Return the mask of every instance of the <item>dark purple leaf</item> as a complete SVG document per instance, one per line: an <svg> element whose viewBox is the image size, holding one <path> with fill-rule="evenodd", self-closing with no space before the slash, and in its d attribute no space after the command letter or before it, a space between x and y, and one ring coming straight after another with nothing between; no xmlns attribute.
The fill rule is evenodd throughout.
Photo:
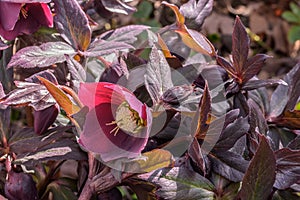
<svg viewBox="0 0 300 200"><path fill-rule="evenodd" d="M289 99L286 106L286 110L294 110L294 108L298 102L298 99L300 95L300 89L299 91L300 85L300 63L299 63L295 66L294 66L292 70L288 73L284 79L288 79L290 80L285 80L288 82L289 86Z"/></svg>
<svg viewBox="0 0 300 200"><path fill-rule="evenodd" d="M231 181L236 182L240 182L243 178L244 174L246 171L248 165L248 161L245 160L242 156L232 152L228 151L222 151L218 152L212 151L208 156L209 160L211 163L211 170L220 175Z"/></svg>
<svg viewBox="0 0 300 200"><path fill-rule="evenodd" d="M88 20L84 12L76 0L66 0L62 1L58 0L54 0L56 13L54 21L57 29L60 33L64 40L68 42L74 49L83 51L87 49L90 43L91 39L91 31Z"/></svg>
<svg viewBox="0 0 300 200"><path fill-rule="evenodd" d="M66 57L67 64L68 68L73 80L78 80L76 81L84 82L86 79L86 72L82 65L72 57L68 56L70 55L65 55Z"/></svg>
<svg viewBox="0 0 300 200"><path fill-rule="evenodd" d="M265 136L261 136L259 146L254 156L250 162L249 166L245 175L242 182L242 186L239 195L238 199L246 200L263 199L268 199L272 192L273 186L275 179L276 162L274 154L268 143L268 141Z"/></svg>
<svg viewBox="0 0 300 200"><path fill-rule="evenodd" d="M229 124L222 132L218 141L214 147L215 152L216 151L223 152L232 148L238 139L247 133L250 126L248 123L248 117L243 118L241 117L237 119L233 122L234 123Z"/></svg>
<svg viewBox="0 0 300 200"><path fill-rule="evenodd" d="M207 157L202 154L202 151L200 146L196 138L195 138L191 144L188 150L188 154L191 159L196 167L197 167L197 170L194 171L199 171L205 175L203 176L205 176L207 172L205 171L207 170L206 165L206 161Z"/></svg>
<svg viewBox="0 0 300 200"><path fill-rule="evenodd" d="M105 8L111 12L116 13L124 14L127 15L132 13L136 11L136 9L135 8L130 6L123 2L123 0L101 0L102 3Z"/></svg>
<svg viewBox="0 0 300 200"><path fill-rule="evenodd" d="M232 51L233 65L236 73L239 77L243 71L244 72L249 66L246 65L249 50L250 40L245 28L241 21L239 17L237 16L235 20L234 28L232 36Z"/></svg>
<svg viewBox="0 0 300 200"><path fill-rule="evenodd" d="M193 120L192 127L192 131L193 131L196 138L203 141L205 139L209 126L211 119L211 102L212 102L209 90L207 80L205 83L205 87L201 98L199 104L196 114Z"/></svg>
<svg viewBox="0 0 300 200"><path fill-rule="evenodd" d="M211 13L213 6L213 0L191 0L181 6L180 8L180 12L182 13L185 18L185 23L188 27L199 31L206 17Z"/></svg>
<svg viewBox="0 0 300 200"><path fill-rule="evenodd" d="M58 85L58 82L55 76L52 72L48 70L46 70L36 73L33 75L25 79L25 81L35 83L41 83L39 79L38 80L37 76L42 77L48 80L57 85Z"/></svg>
<svg viewBox="0 0 300 200"><path fill-rule="evenodd" d="M233 106L236 109L240 109L240 115L244 117L246 117L249 113L249 106L247 102L247 100L244 94L240 92L239 92L234 96L233 103L234 101Z"/></svg>
<svg viewBox="0 0 300 200"><path fill-rule="evenodd" d="M214 186L209 180L195 172L189 170L186 168L173 167L175 168L165 168L154 171L149 173L143 174L138 176L140 179L148 181L158 186L156 193L157 197L161 199L213 199L214 195Z"/></svg>
<svg viewBox="0 0 300 200"><path fill-rule="evenodd" d="M153 45L149 58L150 59L147 64L145 78L145 85L150 95L153 102L158 102L162 94L168 89L174 86L173 85L171 78L171 71L169 66L162 52L157 50L158 49L154 46Z"/></svg>
<svg viewBox="0 0 300 200"><path fill-rule="evenodd" d="M126 43L122 42L107 41L100 39L98 39L91 43L87 51L81 52L84 56L93 57L95 57L109 54L122 50L129 49L133 49L133 46L130 45Z"/></svg>
<svg viewBox="0 0 300 200"><path fill-rule="evenodd" d="M265 54L256 54L256 55L250 58L244 63L244 67L242 73L242 78L241 76L243 83L244 83L251 79L253 77L258 74L258 73L261 69L263 67L264 63L267 58L269 58L271 57Z"/></svg>
<svg viewBox="0 0 300 200"><path fill-rule="evenodd" d="M39 111L35 111L33 112L34 120L34 130L36 134L40 135L44 133L55 121L59 113L59 106L56 104L44 109Z"/></svg>
<svg viewBox="0 0 300 200"><path fill-rule="evenodd" d="M248 99L248 104L250 109L250 113L249 117L250 117L249 121L250 125L250 132L253 134L257 133L256 132L257 127L260 134L266 134L268 130L268 126L265 118L261 110L258 106L252 99Z"/></svg>
<svg viewBox="0 0 300 200"><path fill-rule="evenodd" d="M132 44L137 40L137 36L145 30L149 29L150 28L149 26L141 25L128 25L114 30L108 31L104 33L100 36L100 38L107 41L116 42L123 42L128 44Z"/></svg>
<svg viewBox="0 0 300 200"><path fill-rule="evenodd" d="M297 182L300 178L300 150L292 150L287 148L283 148L275 152L277 171L276 176L276 180L274 185L277 189L282 190L289 188L292 184L297 183Z"/></svg>
<svg viewBox="0 0 300 200"><path fill-rule="evenodd" d="M30 128L21 130L13 135L15 136L9 140L10 149L17 155L16 163L27 163L30 165L37 162L49 160L65 160L67 159L82 160L86 159L85 155L80 149L76 141L73 133L64 132L71 127L57 127L48 131L48 135L38 136L34 133L34 130ZM27 134L21 133L27 131Z"/></svg>
<svg viewBox="0 0 300 200"><path fill-rule="evenodd" d="M121 84L121 82L119 80L123 77L125 78L124 83L129 77L129 72L126 64L122 57L119 58L112 63L108 63L108 65L104 71L101 75L99 82L103 82L116 83Z"/></svg>
<svg viewBox="0 0 300 200"><path fill-rule="evenodd" d="M299 135L289 143L287 147L291 149L298 150L300 150L300 135Z"/></svg>
<svg viewBox="0 0 300 200"><path fill-rule="evenodd" d="M52 65L56 63L61 63L65 61L66 59L65 55L67 55L74 56L76 53L72 47L67 44L63 42L49 42L43 44L39 46L32 46L26 47L18 51L11 59L8 65L8 67L14 67L12 66L24 68L45 67Z"/></svg>
<svg viewBox="0 0 300 200"><path fill-rule="evenodd" d="M286 85L288 84L284 81L280 79L276 80L277 79L260 80L259 79L255 80L252 80L252 79L248 81L242 86L242 88L240 89L245 90L252 90L257 89L261 87L266 87L280 85Z"/></svg>
<svg viewBox="0 0 300 200"><path fill-rule="evenodd" d="M191 95L194 89L191 85L183 85L179 86L175 86L169 89L164 92L161 98L161 100L165 103L173 105L179 105Z"/></svg>
<svg viewBox="0 0 300 200"><path fill-rule="evenodd" d="M216 58L217 64L224 68L224 69L230 74L228 75L235 76L235 70L230 62L229 62L224 58L221 56L216 56Z"/></svg>

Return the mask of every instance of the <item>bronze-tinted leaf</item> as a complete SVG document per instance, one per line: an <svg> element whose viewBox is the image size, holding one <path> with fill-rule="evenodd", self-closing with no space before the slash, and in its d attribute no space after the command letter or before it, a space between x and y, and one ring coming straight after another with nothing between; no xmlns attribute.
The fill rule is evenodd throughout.
<svg viewBox="0 0 300 200"><path fill-rule="evenodd" d="M268 199L272 192L275 179L276 162L274 154L271 148L268 143L268 141L265 136L261 136L259 146L255 154L250 163L242 182L242 187L239 193L238 199L247 200Z"/></svg>
<svg viewBox="0 0 300 200"><path fill-rule="evenodd" d="M194 127L194 130L191 130L195 132L195 137L200 140L204 140L205 137L210 124L211 116L211 98L210 93L208 88L208 84L206 81L205 86L200 102L199 103L199 104L196 115L193 122L194 126L192 125L192 129Z"/></svg>
<svg viewBox="0 0 300 200"><path fill-rule="evenodd" d="M69 45L63 42L48 42L38 46L32 46L26 47L18 51L11 59L8 65L8 67L17 67L28 68L41 67L45 67L58 63L64 62L66 59L65 55L67 55L74 56L76 53L73 48Z"/></svg>
<svg viewBox="0 0 300 200"><path fill-rule="evenodd" d="M49 92L60 106L64 109L68 116L70 116L76 113L80 110L79 106L78 106L72 102L68 96L57 86L55 85L51 82L44 78L40 77L38 77L40 81L44 84Z"/></svg>
<svg viewBox="0 0 300 200"><path fill-rule="evenodd" d="M74 49L84 51L88 48L91 40L91 31L88 20L84 12L76 0L66 0L62 1L58 0L54 0L56 13L54 21L57 29L60 33L64 40L68 42Z"/></svg>

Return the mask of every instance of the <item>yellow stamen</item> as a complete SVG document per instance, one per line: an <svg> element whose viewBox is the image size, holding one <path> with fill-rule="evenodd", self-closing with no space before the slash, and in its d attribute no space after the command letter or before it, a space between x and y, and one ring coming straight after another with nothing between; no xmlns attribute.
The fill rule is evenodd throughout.
<svg viewBox="0 0 300 200"><path fill-rule="evenodd" d="M26 12L28 12L24 7L24 5L23 5L20 10L20 12L25 19L28 17L28 13Z"/></svg>

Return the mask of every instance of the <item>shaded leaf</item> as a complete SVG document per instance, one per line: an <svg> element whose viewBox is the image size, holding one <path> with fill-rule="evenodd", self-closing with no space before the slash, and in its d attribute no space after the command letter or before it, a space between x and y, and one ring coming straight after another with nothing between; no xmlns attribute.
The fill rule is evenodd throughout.
<svg viewBox="0 0 300 200"><path fill-rule="evenodd" d="M90 57L95 57L110 54L121 50L130 49L134 49L133 46L130 45L126 43L122 42L107 41L100 39L93 41L90 45L87 51L81 52L82 55Z"/></svg>
<svg viewBox="0 0 300 200"><path fill-rule="evenodd" d="M51 82L46 79L42 78L43 77L38 77L40 81L44 84L49 92L59 105L64 109L68 116L70 116L73 114L77 113L80 109L78 106L73 103L70 99L59 87L55 85Z"/></svg>
<svg viewBox="0 0 300 200"><path fill-rule="evenodd" d="M90 43L91 39L91 30L89 26L88 18L76 0L66 0L62 1L58 0L54 0L55 6L56 15L54 17L54 21L57 29L60 33L64 40L68 42L74 49L83 51L87 49Z"/></svg>
<svg viewBox="0 0 300 200"><path fill-rule="evenodd" d="M171 78L171 71L169 66L162 52L158 50L155 46L153 46L149 57L150 60L147 64L145 78L145 83L147 90L149 93L153 102L158 102L161 96L165 91L173 86L173 84Z"/></svg>
<svg viewBox="0 0 300 200"><path fill-rule="evenodd" d="M218 64L219 65L225 69L229 74L230 75L234 77L236 77L235 72L235 70L233 66L232 67L232 63L228 62L224 57L220 56L217 55L216 58L216 60Z"/></svg>
<svg viewBox="0 0 300 200"><path fill-rule="evenodd" d="M173 199L182 200L190 199L190 200L213 199L214 195L213 191L214 187L212 183L207 179L199 174L189 170L185 168L173 167L175 168L166 168L157 170L150 173L142 174L137 177L150 182L160 187L156 190L156 194L159 198L169 200Z"/></svg>
<svg viewBox="0 0 300 200"><path fill-rule="evenodd" d="M265 136L261 136L259 146L254 156L250 162L249 166L245 175L242 182L242 186L239 195L239 199L255 200L258 199L267 199L272 192L273 186L275 179L276 162L274 154L268 143L268 141Z"/></svg>
<svg viewBox="0 0 300 200"><path fill-rule="evenodd" d="M242 156L232 152L228 151L213 151L208 154L208 157L211 163L211 170L220 175L231 181L236 182L240 182L243 178L245 172L246 172L248 165L249 162L245 160Z"/></svg>
<svg viewBox="0 0 300 200"><path fill-rule="evenodd" d="M250 66L245 66L248 56L250 41L250 39L243 24L238 16L236 16L232 36L232 53L233 65L235 69L236 74L241 75L241 73L245 71Z"/></svg>
<svg viewBox="0 0 300 200"><path fill-rule="evenodd" d="M128 44L132 44L137 40L137 36L143 32L144 31L150 28L149 26L141 25L128 25L117 29L108 31L100 35L100 38L107 41L116 42L123 42Z"/></svg>
<svg viewBox="0 0 300 200"><path fill-rule="evenodd" d="M268 126L264 115L261 110L258 106L252 99L248 99L248 103L250 110L249 120L250 126L250 132L255 135L257 131L257 127L258 128L258 132L262 134L266 134L268 130Z"/></svg>
<svg viewBox="0 0 300 200"><path fill-rule="evenodd" d="M206 174L206 164L205 160L208 158L202 154L202 151L200 146L196 138L195 138L191 144L188 150L188 155L196 166L198 172L198 170L204 174L204 177Z"/></svg>
<svg viewBox="0 0 300 200"><path fill-rule="evenodd" d="M300 27L298 26L291 26L290 30L289 28L288 36L288 40L292 43L293 43L300 39L299 35L300 33ZM297 20L299 20L298 18Z"/></svg>
<svg viewBox="0 0 300 200"><path fill-rule="evenodd" d="M289 143L287 147L291 149L298 150L300 150L300 136L299 135Z"/></svg>
<svg viewBox="0 0 300 200"><path fill-rule="evenodd" d="M228 150L233 147L237 140L248 132L250 126L248 122L248 117L242 118L244 117L240 117L226 127L222 132L219 139L214 147L214 151L224 152L224 151Z"/></svg>
<svg viewBox="0 0 300 200"><path fill-rule="evenodd" d="M271 97L270 103L270 107L269 116L272 118L278 117L281 113L282 114L285 109L292 110L293 110L298 101L298 97L300 96L300 90L298 89L300 86L300 63L297 63L285 76L283 79L288 85L288 86L284 85L280 85L276 88Z"/></svg>
<svg viewBox="0 0 300 200"><path fill-rule="evenodd" d="M203 23L206 17L211 13L213 6L213 0L191 0L184 4L180 7L180 11L185 18L186 22L186 25L190 28L197 30L200 30Z"/></svg>
<svg viewBox="0 0 300 200"><path fill-rule="evenodd" d="M276 162L277 171L276 176L276 180L274 185L277 189L282 190L289 188L292 184L297 183L297 182L300 178L300 150L292 150L287 148L283 148L275 152Z"/></svg>
<svg viewBox="0 0 300 200"><path fill-rule="evenodd" d="M138 199L152 200L156 200L157 198L155 194L156 188L157 187L153 184L146 181L141 180L133 178L131 178L125 182L127 183L125 184L129 184L130 187L134 192L137 195Z"/></svg>
<svg viewBox="0 0 300 200"><path fill-rule="evenodd" d="M272 79L262 80L256 79L258 80L252 80L252 79L248 81L244 84L243 85L241 89L246 90L252 90L257 89L261 87L266 87L280 85L286 85L288 84L284 81L280 79L276 80L278 79Z"/></svg>
<svg viewBox="0 0 300 200"><path fill-rule="evenodd" d="M136 9L135 8L128 5L120 0L101 0L102 3L105 8L111 12L123 14L128 15L136 11Z"/></svg>
<svg viewBox="0 0 300 200"><path fill-rule="evenodd" d="M48 42L38 46L32 46L26 47L18 51L11 59L8 65L8 67L14 67L12 66L26 68L42 67L46 67L52 65L56 63L61 63L65 61L66 60L65 55L67 55L74 56L76 53L72 47L67 44L63 42Z"/></svg>
<svg viewBox="0 0 300 200"><path fill-rule="evenodd" d="M22 129L14 134L12 138L10 138L9 143L11 151L15 153L17 156L15 163L24 163L27 165L31 165L38 162L49 160L64 160L68 159L81 160L85 160L86 158L84 153L80 149L76 141L73 133L64 132L71 127L57 127L52 129L48 130L47 134L40 136L35 134L33 128L28 128Z"/></svg>

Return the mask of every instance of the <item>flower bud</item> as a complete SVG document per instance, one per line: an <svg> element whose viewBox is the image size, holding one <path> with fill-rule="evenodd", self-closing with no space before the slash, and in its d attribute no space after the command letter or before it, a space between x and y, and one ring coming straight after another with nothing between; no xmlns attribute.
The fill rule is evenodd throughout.
<svg viewBox="0 0 300 200"><path fill-rule="evenodd" d="M43 110L38 111L34 111L34 130L36 134L40 135L46 131L54 122L59 112L59 108L57 104L55 104Z"/></svg>
<svg viewBox="0 0 300 200"><path fill-rule="evenodd" d="M8 174L8 179L5 184L5 193L6 197L10 200L33 200L38 199L37 190L35 184L35 183L30 175L20 172L22 173L13 172L15 171L10 171Z"/></svg>

